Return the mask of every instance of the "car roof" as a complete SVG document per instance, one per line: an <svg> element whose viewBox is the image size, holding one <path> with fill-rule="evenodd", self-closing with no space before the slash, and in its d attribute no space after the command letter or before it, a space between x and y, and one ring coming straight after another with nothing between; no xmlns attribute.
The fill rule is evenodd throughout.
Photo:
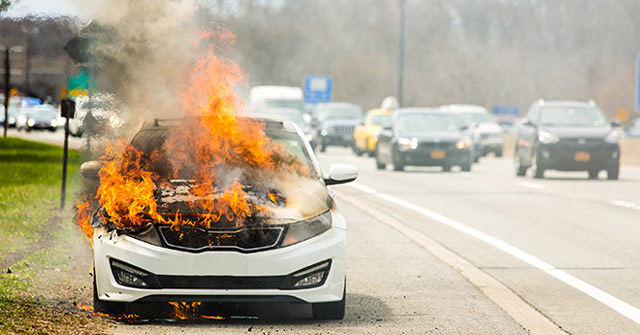
<svg viewBox="0 0 640 335"><path fill-rule="evenodd" d="M414 114L420 113L441 114L445 114L445 113L437 108L421 107L412 107L410 108L403 108L397 109L394 111L394 115L403 114Z"/></svg>
<svg viewBox="0 0 640 335"><path fill-rule="evenodd" d="M327 103L319 104L320 109L321 108L330 107L349 107L360 108L359 106L351 103L343 102L331 102Z"/></svg>
<svg viewBox="0 0 640 335"><path fill-rule="evenodd" d="M372 109L367 112L367 114L371 115L386 114L390 114L394 111L390 109Z"/></svg>
<svg viewBox="0 0 640 335"><path fill-rule="evenodd" d="M444 111L460 113L488 113L488 110L484 107L478 105L464 104L451 104L447 105L443 105L438 108Z"/></svg>
<svg viewBox="0 0 640 335"><path fill-rule="evenodd" d="M590 108L597 107L594 101L589 101L567 100L543 100L541 99L536 102L539 106L544 107L577 107Z"/></svg>

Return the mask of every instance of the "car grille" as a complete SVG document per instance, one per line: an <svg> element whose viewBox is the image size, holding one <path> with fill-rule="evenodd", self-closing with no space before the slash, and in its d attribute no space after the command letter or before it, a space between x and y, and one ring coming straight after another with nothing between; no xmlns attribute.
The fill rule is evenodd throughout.
<svg viewBox="0 0 640 335"><path fill-rule="evenodd" d="M192 289L276 289L280 288L285 276L246 277L218 276L167 276L161 275L157 277L162 288Z"/></svg>
<svg viewBox="0 0 640 335"><path fill-rule="evenodd" d="M451 142L419 142L417 150L426 152L430 152L436 150L441 150L445 151L453 149L455 147L455 143Z"/></svg>
<svg viewBox="0 0 640 335"><path fill-rule="evenodd" d="M557 143L557 147L562 150L565 150L570 152L577 151L596 151L601 149L606 146L602 139L586 139L572 138L570 139L562 139Z"/></svg>
<svg viewBox="0 0 640 335"><path fill-rule="evenodd" d="M355 126L335 126L331 128L334 134L352 134L355 128Z"/></svg>
<svg viewBox="0 0 640 335"><path fill-rule="evenodd" d="M244 228L236 230L218 231L220 230L211 230L195 227L181 227L177 230L170 227L160 227L159 230L163 240L167 247L189 251L198 251L224 249L235 249L243 251L254 251L268 249L276 246L283 231L283 227L253 228Z"/></svg>

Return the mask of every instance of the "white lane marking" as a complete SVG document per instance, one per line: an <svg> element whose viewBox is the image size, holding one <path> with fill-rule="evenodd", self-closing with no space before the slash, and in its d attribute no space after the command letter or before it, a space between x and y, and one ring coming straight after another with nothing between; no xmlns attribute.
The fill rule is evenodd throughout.
<svg viewBox="0 0 640 335"><path fill-rule="evenodd" d="M565 272L546 262L506 242L440 214L391 195L380 193L369 187L361 185L353 182L350 186L376 197L397 205L411 210L475 238L484 242L542 271L604 304L634 322L640 325L640 309L633 306L594 286Z"/></svg>
<svg viewBox="0 0 640 335"><path fill-rule="evenodd" d="M542 314L503 284L477 267L419 231L403 223L373 206L368 205L356 197L343 195L342 200L364 211L384 224L396 230L415 242L426 250L457 271L467 279L496 304L532 335L566 335L567 333L547 317Z"/></svg>
<svg viewBox="0 0 640 335"><path fill-rule="evenodd" d="M538 190L546 188L545 187L545 186L540 184L529 182L522 182L518 183L518 185L524 187L534 189L538 189Z"/></svg>
<svg viewBox="0 0 640 335"><path fill-rule="evenodd" d="M615 201L611 201L610 203L616 206L633 209L640 210L640 205L630 202L618 200L613 200Z"/></svg>

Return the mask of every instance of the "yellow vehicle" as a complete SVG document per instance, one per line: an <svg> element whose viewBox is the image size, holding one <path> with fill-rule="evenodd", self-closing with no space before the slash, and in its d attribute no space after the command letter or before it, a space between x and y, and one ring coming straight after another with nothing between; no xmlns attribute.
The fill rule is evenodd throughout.
<svg viewBox="0 0 640 335"><path fill-rule="evenodd" d="M369 153L369 156L373 156L377 142L377 137L383 125L389 122L392 111L391 109L373 109L368 112L363 122L354 129L354 142L353 151L359 156L365 153Z"/></svg>

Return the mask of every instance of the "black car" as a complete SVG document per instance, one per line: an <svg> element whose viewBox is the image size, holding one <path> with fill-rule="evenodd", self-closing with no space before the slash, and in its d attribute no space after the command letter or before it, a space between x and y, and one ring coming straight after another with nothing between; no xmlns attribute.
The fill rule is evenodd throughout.
<svg viewBox="0 0 640 335"><path fill-rule="evenodd" d="M514 158L517 176L524 176L528 168L533 168L535 178L543 178L545 170L578 171L588 171L590 179L596 179L601 170L606 170L608 179L618 179L620 150L618 141L619 133L615 123L609 123L601 111L594 102L564 101L548 101L540 100L531 105L526 117L521 123L518 128Z"/></svg>
<svg viewBox="0 0 640 335"><path fill-rule="evenodd" d="M441 166L444 171L449 171L452 166L460 166L462 171L470 171L473 158L472 142L462 121L457 115L440 111L436 109L420 108L397 109L392 115L392 123L385 126L379 134L375 153L377 169L384 169L388 163L393 164L394 170L399 171L403 170L405 166Z"/></svg>
<svg viewBox="0 0 640 335"><path fill-rule="evenodd" d="M317 130L317 143L320 147L320 151L324 152L328 146L334 145L335 146L352 147L354 143L353 132L355 128L360 122L362 118L362 111L359 106L348 103L327 103L318 107L314 116L316 120Z"/></svg>

